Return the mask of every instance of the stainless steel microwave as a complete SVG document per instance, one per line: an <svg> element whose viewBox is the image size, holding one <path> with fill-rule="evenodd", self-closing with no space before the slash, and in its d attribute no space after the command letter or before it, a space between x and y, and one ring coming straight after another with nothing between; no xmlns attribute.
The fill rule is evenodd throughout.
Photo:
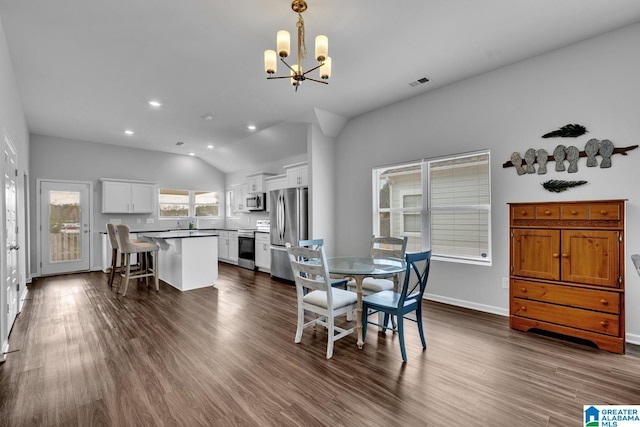
<svg viewBox="0 0 640 427"><path fill-rule="evenodd" d="M247 196L245 202L245 207L250 211L264 211L266 208L266 193L256 193Z"/></svg>

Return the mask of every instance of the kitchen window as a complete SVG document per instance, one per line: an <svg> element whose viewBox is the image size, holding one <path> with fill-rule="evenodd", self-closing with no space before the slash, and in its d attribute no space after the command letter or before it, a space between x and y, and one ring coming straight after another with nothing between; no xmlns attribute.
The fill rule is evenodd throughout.
<svg viewBox="0 0 640 427"><path fill-rule="evenodd" d="M407 252L432 249L434 259L491 265L490 216L490 157L488 151L484 151L433 159L426 159L404 164L379 167L373 170L374 234L408 238Z"/></svg>
<svg viewBox="0 0 640 427"><path fill-rule="evenodd" d="M218 192L208 191L200 191L173 189L159 189L159 218L166 218L206 217L216 218L220 216L219 210L220 208Z"/></svg>

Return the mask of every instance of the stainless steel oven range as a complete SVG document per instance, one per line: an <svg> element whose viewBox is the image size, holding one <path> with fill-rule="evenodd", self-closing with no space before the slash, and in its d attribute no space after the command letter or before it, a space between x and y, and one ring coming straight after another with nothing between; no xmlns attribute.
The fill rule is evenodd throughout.
<svg viewBox="0 0 640 427"><path fill-rule="evenodd" d="M240 229L238 232L238 266L249 269L255 269L255 229Z"/></svg>
<svg viewBox="0 0 640 427"><path fill-rule="evenodd" d="M255 231L269 231L270 227L270 220L266 220L257 220L255 229L242 229L238 230L238 266L253 270L255 269Z"/></svg>

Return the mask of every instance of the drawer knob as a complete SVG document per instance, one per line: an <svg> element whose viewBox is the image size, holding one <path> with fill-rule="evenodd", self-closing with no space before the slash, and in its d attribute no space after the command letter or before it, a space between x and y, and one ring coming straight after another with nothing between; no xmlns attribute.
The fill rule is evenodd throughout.
<svg viewBox="0 0 640 427"><path fill-rule="evenodd" d="M524 216L528 215L527 214L527 212L525 211L521 211L521 215Z"/></svg>
<svg viewBox="0 0 640 427"><path fill-rule="evenodd" d="M520 309L521 311L526 312L527 310L528 309L524 306L521 306Z"/></svg>
<svg viewBox="0 0 640 427"><path fill-rule="evenodd" d="M550 212L552 211L546 210L544 211L545 215L549 215L552 213Z"/></svg>
<svg viewBox="0 0 640 427"><path fill-rule="evenodd" d="M523 287L522 286L521 290L524 294L525 293L527 292L527 288Z"/></svg>
<svg viewBox="0 0 640 427"><path fill-rule="evenodd" d="M609 326L609 322L605 320L601 321L600 324L604 327L605 327Z"/></svg>
<svg viewBox="0 0 640 427"><path fill-rule="evenodd" d="M557 253L553 253L552 256L554 258L559 258L559 254Z"/></svg>
<svg viewBox="0 0 640 427"><path fill-rule="evenodd" d="M567 258L570 256L566 253L563 253L562 256L563 258Z"/></svg>
<svg viewBox="0 0 640 427"><path fill-rule="evenodd" d="M601 304L606 305L608 305L608 301L605 299L601 299Z"/></svg>
<svg viewBox="0 0 640 427"><path fill-rule="evenodd" d="M601 210L600 213L602 215L607 215L608 213L609 212L605 210Z"/></svg>

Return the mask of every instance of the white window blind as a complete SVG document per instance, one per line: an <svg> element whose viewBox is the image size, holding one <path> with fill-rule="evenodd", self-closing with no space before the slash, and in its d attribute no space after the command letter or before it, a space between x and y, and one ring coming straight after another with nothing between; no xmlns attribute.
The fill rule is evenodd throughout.
<svg viewBox="0 0 640 427"><path fill-rule="evenodd" d="M490 206L489 153L483 153L478 155L458 156L453 158L428 161L428 184L429 194L427 210L429 217L431 247L434 253L442 257L466 259L482 262L490 262L490 214Z"/></svg>

